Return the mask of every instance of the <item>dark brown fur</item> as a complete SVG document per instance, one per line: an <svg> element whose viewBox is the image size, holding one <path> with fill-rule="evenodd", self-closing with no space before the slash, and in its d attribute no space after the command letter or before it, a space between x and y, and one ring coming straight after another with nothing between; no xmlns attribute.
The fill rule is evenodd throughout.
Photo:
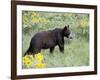
<svg viewBox="0 0 100 80"><path fill-rule="evenodd" d="M32 37L29 48L26 52L25 55L28 54L33 54L33 55L38 53L41 52L41 49L48 49L49 48L50 49L50 53L52 53L54 50L55 46L57 46L58 45L61 52L64 52L64 37L65 37L69 38L70 32L69 27L67 26L66 25L63 29L57 28L53 30L45 31L40 32L34 35L34 37Z"/></svg>

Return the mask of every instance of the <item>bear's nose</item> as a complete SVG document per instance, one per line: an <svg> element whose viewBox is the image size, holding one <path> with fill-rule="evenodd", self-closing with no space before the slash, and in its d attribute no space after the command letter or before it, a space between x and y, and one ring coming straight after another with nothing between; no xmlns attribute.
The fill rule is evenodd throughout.
<svg viewBox="0 0 100 80"><path fill-rule="evenodd" d="M69 39L71 39L75 38L75 33L73 32L71 32L69 36Z"/></svg>

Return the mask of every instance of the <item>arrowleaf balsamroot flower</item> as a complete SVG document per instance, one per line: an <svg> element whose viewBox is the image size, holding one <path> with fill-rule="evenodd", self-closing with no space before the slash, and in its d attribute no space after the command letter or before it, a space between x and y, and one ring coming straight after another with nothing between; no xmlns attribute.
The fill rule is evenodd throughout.
<svg viewBox="0 0 100 80"><path fill-rule="evenodd" d="M35 60L39 63L43 61L43 57L42 53L39 53L35 55Z"/></svg>
<svg viewBox="0 0 100 80"><path fill-rule="evenodd" d="M35 59L37 63L35 65L36 68L44 68L45 66L45 64L43 62L43 54L41 53L39 53L35 55Z"/></svg>
<svg viewBox="0 0 100 80"><path fill-rule="evenodd" d="M45 66L45 64L43 63L39 63L35 64L35 67L38 68L44 68Z"/></svg>
<svg viewBox="0 0 100 80"><path fill-rule="evenodd" d="M23 64L28 68L32 66L34 59L32 55L27 55L23 57L22 60Z"/></svg>
<svg viewBox="0 0 100 80"><path fill-rule="evenodd" d="M42 53L37 53L39 54L35 54L35 58L34 59L33 55L27 55L23 57L22 56L22 61L25 67L28 68L32 67L32 65L37 68L41 68L45 67L45 63L43 63L43 58L44 58ZM35 64L33 63L36 62Z"/></svg>

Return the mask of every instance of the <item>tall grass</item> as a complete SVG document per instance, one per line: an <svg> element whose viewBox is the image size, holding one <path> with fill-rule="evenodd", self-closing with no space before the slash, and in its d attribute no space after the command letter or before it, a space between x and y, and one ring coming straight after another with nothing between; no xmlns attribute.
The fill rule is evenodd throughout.
<svg viewBox="0 0 100 80"><path fill-rule="evenodd" d="M53 53L51 53L50 54L49 49L42 50L41 52L43 53L44 57L44 61L46 65L46 67L50 68L51 67L68 67L72 66L70 67L75 66L88 66L89 64L89 43L84 39L77 39L75 38L71 40L67 40L65 37L64 53L62 53L59 51L59 47L57 46L56 46ZM23 44L25 44L23 48L23 55L25 52L28 48L30 43L31 37L28 35L24 35Z"/></svg>

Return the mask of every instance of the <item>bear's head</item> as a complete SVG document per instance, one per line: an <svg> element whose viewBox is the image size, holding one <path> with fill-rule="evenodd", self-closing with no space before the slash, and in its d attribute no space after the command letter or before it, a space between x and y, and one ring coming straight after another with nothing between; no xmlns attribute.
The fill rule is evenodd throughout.
<svg viewBox="0 0 100 80"><path fill-rule="evenodd" d="M69 24L67 27L66 25L63 29L63 35L68 38L72 39L72 37L70 37L71 32L69 28Z"/></svg>

